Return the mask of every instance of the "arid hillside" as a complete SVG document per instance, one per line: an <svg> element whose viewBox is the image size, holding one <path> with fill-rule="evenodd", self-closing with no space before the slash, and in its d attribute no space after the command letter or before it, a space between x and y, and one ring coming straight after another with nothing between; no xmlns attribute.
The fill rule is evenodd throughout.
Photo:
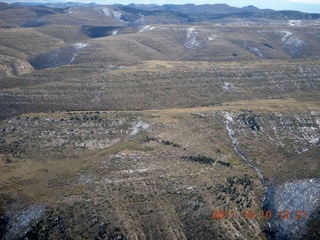
<svg viewBox="0 0 320 240"><path fill-rule="evenodd" d="M201 6L187 5L175 6L129 5L105 6L75 3L39 5L0 4L0 239L257 239L320 239L319 225L320 195L320 19L317 14L283 11L261 10L253 7L235 8L224 5Z"/></svg>
<svg viewBox="0 0 320 240"><path fill-rule="evenodd" d="M5 239L31 238L36 236L40 239L68 238L131 239L139 238L146 239L181 239L198 237L220 239L266 239L267 221L259 216L265 191L258 174L233 149L233 143L228 133L229 124L243 154L259 168L267 180L280 187L287 181L292 182L303 179L319 179L319 108L317 102L300 102L289 100L276 100L231 102L223 106L130 112L68 112L24 115L2 121L1 176L2 212L5 217L1 219L6 222L4 234ZM312 239L314 221L307 222L303 219L299 224L305 224L297 236L305 235ZM225 219L212 219L213 210L235 211L236 216ZM308 208L308 219L316 218L316 205ZM253 220L243 215L243 211L254 211L256 216ZM286 132L283 128L288 126L292 129ZM295 194L292 189L285 195ZM316 197L318 193L314 192L312 196Z"/></svg>

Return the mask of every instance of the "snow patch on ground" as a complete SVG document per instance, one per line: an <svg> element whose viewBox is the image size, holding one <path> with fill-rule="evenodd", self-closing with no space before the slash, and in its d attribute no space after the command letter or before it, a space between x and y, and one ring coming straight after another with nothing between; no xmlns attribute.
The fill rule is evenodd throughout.
<svg viewBox="0 0 320 240"><path fill-rule="evenodd" d="M114 11L106 7L107 8L102 8L101 10L103 11L106 16L114 18L118 20L120 20L120 19L122 15L120 12L116 11Z"/></svg>
<svg viewBox="0 0 320 240"><path fill-rule="evenodd" d="M189 49L197 48L200 44L200 41L197 41L196 35L197 37L197 33L196 29L192 28L189 28L187 31L187 38L185 43L184 46Z"/></svg>
<svg viewBox="0 0 320 240"><path fill-rule="evenodd" d="M114 17L119 20L120 20L120 19L122 15L120 12L114 11L113 10Z"/></svg>
<svg viewBox="0 0 320 240"><path fill-rule="evenodd" d="M138 33L147 32L145 31L150 31L156 28L157 27L152 27L148 25L146 26L141 27L139 31L138 32Z"/></svg>
<svg viewBox="0 0 320 240"><path fill-rule="evenodd" d="M122 152L118 153L114 156L117 158L126 159L124 158L129 159L127 158L134 159L139 159L142 157L138 157L136 153L129 153Z"/></svg>
<svg viewBox="0 0 320 240"><path fill-rule="evenodd" d="M230 83L225 82L223 86L222 87L223 89L227 91L231 91L233 89L233 85Z"/></svg>
<svg viewBox="0 0 320 240"><path fill-rule="evenodd" d="M213 41L215 38L215 36L214 35L207 37L208 39L208 41Z"/></svg>
<svg viewBox="0 0 320 240"><path fill-rule="evenodd" d="M302 21L300 20L289 20L288 23L289 26L301 26L302 25Z"/></svg>
<svg viewBox="0 0 320 240"><path fill-rule="evenodd" d="M281 30L280 32L279 30L279 33L282 37L282 41L285 42L289 36L290 37L292 34L293 33L285 30Z"/></svg>
<svg viewBox="0 0 320 240"><path fill-rule="evenodd" d="M157 168L151 166L150 167L138 169L132 170L124 170L121 172L128 173L134 173L138 172L136 173L141 173L154 170Z"/></svg>
<svg viewBox="0 0 320 240"><path fill-rule="evenodd" d="M134 135L144 130L148 130L150 126L149 124L142 121L139 121L137 122L132 126L131 131L131 135Z"/></svg>
<svg viewBox="0 0 320 240"><path fill-rule="evenodd" d="M109 17L112 16L112 11L111 10L107 8L102 8L104 9L100 9L104 12L105 15Z"/></svg>
<svg viewBox="0 0 320 240"><path fill-rule="evenodd" d="M94 139L85 141L77 142L75 144L76 147L91 149L91 150L98 149L104 149L113 145L120 141L120 139L111 139L113 140L108 139L104 139L98 140L97 140Z"/></svg>
<svg viewBox="0 0 320 240"><path fill-rule="evenodd" d="M88 44L84 43L76 43L72 45L72 46L75 51L73 54L72 58L71 59L70 63L74 62L75 59L77 55L77 51L78 51L88 46Z"/></svg>
<svg viewBox="0 0 320 240"><path fill-rule="evenodd" d="M295 114L292 116L283 116L279 114L275 113L275 116L271 117L265 117L261 118L261 133L266 134L267 138L272 139L272 144L285 148L287 152L292 152L300 154L307 151L312 148L319 146L320 142L320 117L316 116L317 112L313 112L311 116L308 116L308 113L304 114L304 113ZM268 122L263 127L264 122ZM250 130L245 130L249 133L250 133ZM241 129L238 125L237 129Z"/></svg>
<svg viewBox="0 0 320 240"><path fill-rule="evenodd" d="M250 167L254 169L264 186L265 184L266 186L266 181L262 173L255 164L252 163L244 154L239 148L238 144L239 145L234 133L234 131L231 126L231 125L234 121L232 115L228 112L224 112L223 115L225 117L226 121L226 129L231 140L235 151Z"/></svg>
<svg viewBox="0 0 320 240"><path fill-rule="evenodd" d="M311 144L317 144L319 142L320 138L320 133L318 128L312 127L300 127L299 130L302 134L305 140L306 140Z"/></svg>
<svg viewBox="0 0 320 240"><path fill-rule="evenodd" d="M81 49L86 47L87 46L89 45L85 43L79 43L81 42L73 44L73 48L77 51Z"/></svg>
<svg viewBox="0 0 320 240"><path fill-rule="evenodd" d="M224 115L224 116L228 122L233 122L233 120L232 116L229 112L225 112Z"/></svg>

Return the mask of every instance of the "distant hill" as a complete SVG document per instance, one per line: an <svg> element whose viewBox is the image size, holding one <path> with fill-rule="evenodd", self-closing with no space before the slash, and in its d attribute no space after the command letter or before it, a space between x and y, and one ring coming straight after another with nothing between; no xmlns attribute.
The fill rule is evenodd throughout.
<svg viewBox="0 0 320 240"><path fill-rule="evenodd" d="M257 18L278 19L276 20L285 19L315 19L320 17L320 14L315 14L305 13L297 11L277 11L270 9L260 9L256 7L252 6L243 7L243 8L232 7L226 4L212 4L196 5L192 4L178 5L173 5L171 4L159 6L159 5L138 4L134 4L124 5L119 4L115 5L122 9L126 9L130 8L144 10L142 11L155 12L161 11L164 12L172 12L189 15L189 19L196 22L203 20L209 20L227 18L249 18L253 17Z"/></svg>
<svg viewBox="0 0 320 240"><path fill-rule="evenodd" d="M58 8L76 7L91 7L99 5L95 3L89 3L71 2L64 2L66 3L61 2L53 3L55 2L50 3L46 3L40 2L39 3L35 2L15 2L10 5L23 6L44 6Z"/></svg>
<svg viewBox="0 0 320 240"><path fill-rule="evenodd" d="M277 11L270 9L260 9L254 6L248 6L240 8L230 6L226 4L205 4L201 5L187 4L181 5L167 4L163 5L149 4L134 4L134 3L127 5L119 4L115 4L112 6L99 5L95 3L88 3L90 4L72 2L62 3L44 3L22 2L16 2L11 4L0 3L0 10L19 9L27 7L28 8L41 8L39 9L31 9L35 12L43 11L43 8L68 9L103 9L104 7L113 8L118 11L122 11L121 16L122 16L121 20L132 23L138 20L142 16L150 16L156 18L154 22L164 23L162 19L158 21L156 20L160 18L166 18L168 19L167 23L198 22L212 21L217 19L234 18L261 18L275 20L284 20L315 19L320 18L320 14L305 13L297 11ZM1 18L0 14L0 19L6 22L6 20Z"/></svg>
<svg viewBox="0 0 320 240"><path fill-rule="evenodd" d="M239 9L224 4L208 5L104 5L69 3L58 4L0 3L0 239L210 239L221 240L256 239L320 239L319 199L320 195L320 15L291 11L277 11L249 6ZM291 219L285 219L286 212L291 213Z"/></svg>
<svg viewBox="0 0 320 240"><path fill-rule="evenodd" d="M167 11L180 12L186 14L226 14L230 13L249 12L253 12L251 11L257 12L264 11L259 9L252 6L242 8L232 7L226 4L210 4L196 5L192 4L178 5L169 4L160 6L159 5L137 4L130 4L126 6L134 8L149 11Z"/></svg>

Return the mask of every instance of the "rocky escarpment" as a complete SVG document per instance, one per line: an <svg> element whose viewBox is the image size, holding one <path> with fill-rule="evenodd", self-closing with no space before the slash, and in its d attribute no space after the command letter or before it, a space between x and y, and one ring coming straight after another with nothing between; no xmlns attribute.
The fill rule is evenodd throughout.
<svg viewBox="0 0 320 240"><path fill-rule="evenodd" d="M45 53L41 54L35 57L30 60L31 65L36 69L39 70L39 69L52 68L65 65L72 63L75 59L77 53L80 49L84 48L88 45L84 43L77 43L67 47L56 49L55 50Z"/></svg>
<svg viewBox="0 0 320 240"><path fill-rule="evenodd" d="M29 73L33 71L33 67L26 61L21 59L16 58L2 55L0 55L0 77L11 77L23 74Z"/></svg>

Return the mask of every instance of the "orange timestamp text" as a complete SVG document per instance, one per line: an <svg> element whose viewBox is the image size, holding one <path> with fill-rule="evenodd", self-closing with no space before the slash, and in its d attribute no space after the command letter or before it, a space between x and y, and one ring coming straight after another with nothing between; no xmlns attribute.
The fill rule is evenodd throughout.
<svg viewBox="0 0 320 240"><path fill-rule="evenodd" d="M263 210L259 212L256 212L252 210L244 210L241 212L237 212L234 210L213 210L212 213L212 219L236 219L243 218L252 220L253 219L266 219L268 220L274 217L285 220L292 219L300 220L302 219L306 219L307 217L307 212L304 210L288 211L290 210L282 210L275 213L269 210Z"/></svg>

